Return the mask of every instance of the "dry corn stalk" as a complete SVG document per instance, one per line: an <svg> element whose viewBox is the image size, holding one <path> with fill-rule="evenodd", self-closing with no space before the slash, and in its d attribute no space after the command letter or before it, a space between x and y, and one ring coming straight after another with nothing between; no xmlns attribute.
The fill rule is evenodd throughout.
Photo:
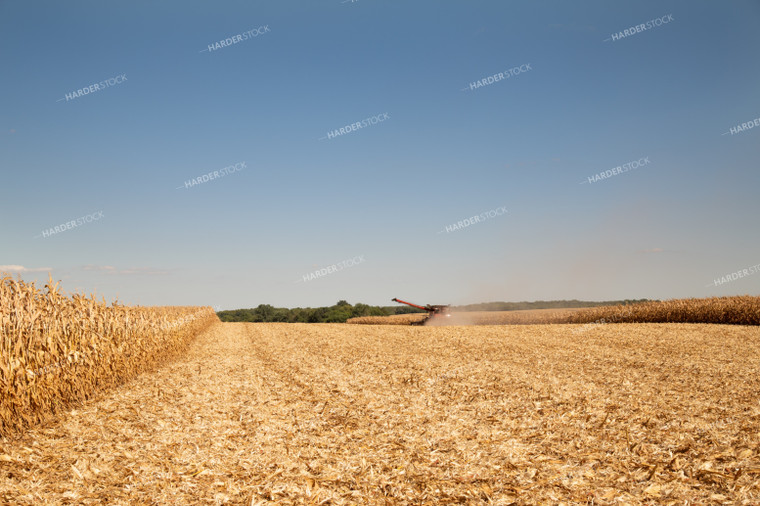
<svg viewBox="0 0 760 506"><path fill-rule="evenodd" d="M568 323L586 323L593 324L616 323L702 323L752 325L760 325L760 297L746 295L742 296L678 299L647 302L628 305L608 306L587 309L575 314L569 319Z"/></svg>
<svg viewBox="0 0 760 506"><path fill-rule="evenodd" d="M760 296L740 296L681 299L579 309L558 309L499 311L452 312L452 317L443 323L454 325L493 325L526 324L582 323L588 324L575 330L578 334L598 325L609 323L704 323L721 324L760 325ZM346 323L363 324L408 325L426 316L419 314L350 318Z"/></svg>
<svg viewBox="0 0 760 506"><path fill-rule="evenodd" d="M427 313L412 313L406 314L384 316L370 316L350 318L345 322L351 324L369 324L373 325L377 324L386 325L411 325L427 318Z"/></svg>
<svg viewBox="0 0 760 506"><path fill-rule="evenodd" d="M89 398L97 389L118 384L174 355L185 348L189 341L218 319L211 307L146 307L111 304L78 294L68 297L59 290L59 286L50 279L45 291L38 289L35 285L0 274L0 388L3 394L0 398L0 435L36 424L69 403Z"/></svg>
<svg viewBox="0 0 760 506"><path fill-rule="evenodd" d="M536 324L565 323L571 315L579 310L574 308L567 309L552 309L497 311L453 311L450 317L427 322L426 325L494 325L517 324ZM348 319L346 323L355 324L411 325L423 321L428 315L424 313L413 313L409 314L384 316L359 317Z"/></svg>

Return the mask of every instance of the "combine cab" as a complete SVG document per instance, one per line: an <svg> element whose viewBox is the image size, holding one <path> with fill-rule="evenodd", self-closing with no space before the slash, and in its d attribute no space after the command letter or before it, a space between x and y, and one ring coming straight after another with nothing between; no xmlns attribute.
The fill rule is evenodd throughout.
<svg viewBox="0 0 760 506"><path fill-rule="evenodd" d="M422 306L405 301L393 297L392 301L396 302L427 311L428 313L427 317L419 322L416 322L411 325L423 325L428 322L432 322L441 323L451 316L449 310L450 305L430 305Z"/></svg>

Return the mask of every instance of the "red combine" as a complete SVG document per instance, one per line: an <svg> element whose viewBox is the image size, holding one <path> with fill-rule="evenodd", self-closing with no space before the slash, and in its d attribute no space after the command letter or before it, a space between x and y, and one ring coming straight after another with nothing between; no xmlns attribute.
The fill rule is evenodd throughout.
<svg viewBox="0 0 760 506"><path fill-rule="evenodd" d="M424 325L427 321L439 323L451 316L449 310L450 305L430 305L422 306L402 300L393 297L392 301L396 302L427 311L428 313L427 317L423 320L414 323L411 325Z"/></svg>

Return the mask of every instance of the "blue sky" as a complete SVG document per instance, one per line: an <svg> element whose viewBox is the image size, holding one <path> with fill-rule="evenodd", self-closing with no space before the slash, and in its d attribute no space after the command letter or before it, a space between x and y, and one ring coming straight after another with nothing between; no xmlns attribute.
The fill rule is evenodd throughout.
<svg viewBox="0 0 760 506"><path fill-rule="evenodd" d="M49 271L67 289L145 305L209 305L225 309L270 304L289 307L330 305L341 299L390 306L392 296L425 303L459 304L495 300L666 298L760 293L760 273L715 286L714 279L760 264L757 218L760 214L760 126L731 134L730 129L760 118L760 2L404 1L371 0L130 2L0 0L0 189L0 268L29 280L46 280ZM327 132L385 113L387 120L326 140ZM649 164L590 183L587 178L644 157ZM669 22L612 41L610 34L670 15ZM469 84L522 65L526 72L474 89ZM185 188L185 182L239 163L244 169ZM261 34L211 52L207 46L257 28ZM104 89L66 100L65 95L117 76L125 76ZM362 260L313 280L303 277L358 256ZM451 225L483 213L486 219L452 230ZM56 233L42 232L81 218L82 224ZM508 212L488 219L488 212L502 208Z"/></svg>

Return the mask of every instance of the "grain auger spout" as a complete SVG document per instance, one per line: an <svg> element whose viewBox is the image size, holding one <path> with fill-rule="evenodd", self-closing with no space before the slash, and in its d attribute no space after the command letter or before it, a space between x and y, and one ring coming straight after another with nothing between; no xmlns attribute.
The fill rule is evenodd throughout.
<svg viewBox="0 0 760 506"><path fill-rule="evenodd" d="M427 317L423 320L419 322L413 323L413 325L423 325L427 322L432 320L439 321L444 320L450 316L449 305L432 305L428 304L424 306L419 305L395 298L391 300L396 302L427 311L428 313Z"/></svg>

